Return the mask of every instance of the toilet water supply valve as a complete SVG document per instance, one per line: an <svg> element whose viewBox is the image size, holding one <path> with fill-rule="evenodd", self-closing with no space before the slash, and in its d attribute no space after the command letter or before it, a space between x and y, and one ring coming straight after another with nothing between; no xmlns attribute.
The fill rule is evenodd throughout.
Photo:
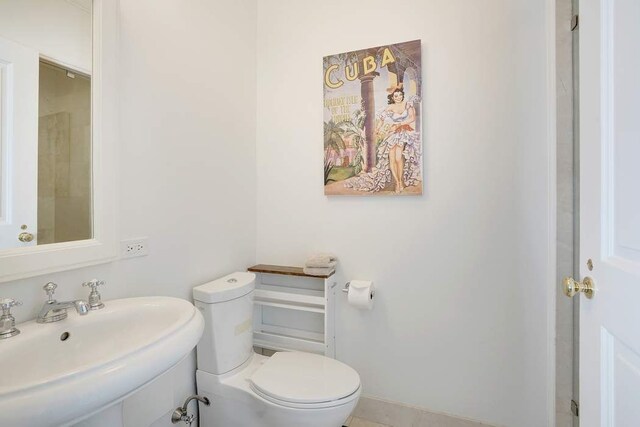
<svg viewBox="0 0 640 427"><path fill-rule="evenodd" d="M194 395L187 398L182 406L175 409L172 415L171 420L173 424L184 422L188 425L191 426L194 420L195 415L188 413L187 407L191 400L197 400L203 403L207 406L211 404L207 397L203 397L196 395Z"/></svg>

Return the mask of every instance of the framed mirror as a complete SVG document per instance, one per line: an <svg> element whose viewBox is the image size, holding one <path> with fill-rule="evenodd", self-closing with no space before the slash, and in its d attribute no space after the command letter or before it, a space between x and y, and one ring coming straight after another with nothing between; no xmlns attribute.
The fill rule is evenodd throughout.
<svg viewBox="0 0 640 427"><path fill-rule="evenodd" d="M113 173L115 168L116 90L115 70L117 17L114 2L98 0L0 0L0 281L4 281L108 261L116 257Z"/></svg>

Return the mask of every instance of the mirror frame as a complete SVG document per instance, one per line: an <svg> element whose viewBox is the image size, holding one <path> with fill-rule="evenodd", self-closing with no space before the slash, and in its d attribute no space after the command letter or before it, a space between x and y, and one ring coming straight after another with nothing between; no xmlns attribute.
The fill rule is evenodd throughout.
<svg viewBox="0 0 640 427"><path fill-rule="evenodd" d="M117 258L118 238L116 183L117 173L118 112L117 88L118 18L117 2L109 0L93 0L92 17L92 101L92 191L93 235L92 239L10 249L0 252L0 282L4 282L92 265L110 262Z"/></svg>

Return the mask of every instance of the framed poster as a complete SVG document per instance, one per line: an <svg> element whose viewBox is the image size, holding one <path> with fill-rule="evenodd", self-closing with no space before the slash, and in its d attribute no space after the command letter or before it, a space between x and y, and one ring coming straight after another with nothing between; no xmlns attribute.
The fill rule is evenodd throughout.
<svg viewBox="0 0 640 427"><path fill-rule="evenodd" d="M421 195L423 186L422 161L421 104L421 40L416 40L327 56L323 58L324 114L324 195Z"/></svg>

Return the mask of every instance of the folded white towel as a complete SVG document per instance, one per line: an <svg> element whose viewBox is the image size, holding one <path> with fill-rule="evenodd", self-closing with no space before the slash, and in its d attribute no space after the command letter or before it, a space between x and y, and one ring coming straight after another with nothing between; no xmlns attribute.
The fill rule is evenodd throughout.
<svg viewBox="0 0 640 427"><path fill-rule="evenodd" d="M336 265L338 260L336 255L325 253L320 253L310 256L305 263L305 267L322 268L334 268Z"/></svg>
<svg viewBox="0 0 640 427"><path fill-rule="evenodd" d="M323 269L328 270L335 270L336 264L337 266L337 261L333 261L326 264L314 263L313 262L310 266L307 262L304 267L307 268Z"/></svg>
<svg viewBox="0 0 640 427"><path fill-rule="evenodd" d="M331 267L330 268L316 267L305 267L307 266L303 267L303 272L308 275L315 276L330 276L334 271L335 273L335 269Z"/></svg>

